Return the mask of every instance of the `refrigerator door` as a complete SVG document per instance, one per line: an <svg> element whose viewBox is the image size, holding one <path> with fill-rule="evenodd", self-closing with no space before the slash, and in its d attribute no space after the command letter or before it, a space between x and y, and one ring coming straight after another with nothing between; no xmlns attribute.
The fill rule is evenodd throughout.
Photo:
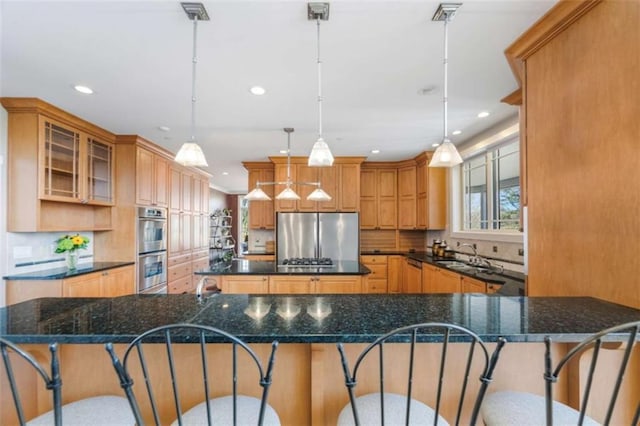
<svg viewBox="0 0 640 426"><path fill-rule="evenodd" d="M277 246L276 255L277 262L280 264L284 259L305 257L310 258L318 257L317 249L317 222L318 218L317 213L277 213L276 232L276 242Z"/></svg>
<svg viewBox="0 0 640 426"><path fill-rule="evenodd" d="M358 213L319 213L319 257L328 257L336 261L359 261L359 217Z"/></svg>

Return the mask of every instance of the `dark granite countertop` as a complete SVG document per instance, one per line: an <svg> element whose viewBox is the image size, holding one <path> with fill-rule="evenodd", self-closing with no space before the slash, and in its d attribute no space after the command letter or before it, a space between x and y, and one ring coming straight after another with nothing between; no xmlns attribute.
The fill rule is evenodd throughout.
<svg viewBox="0 0 640 426"><path fill-rule="evenodd" d="M39 271L3 276L3 280L53 280L64 279L77 276L134 264L132 260L131 262L96 262L84 264L78 264L78 268L75 270L70 270L65 267L50 269Z"/></svg>
<svg viewBox="0 0 640 426"><path fill-rule="evenodd" d="M290 267L279 267L276 262L268 261L234 260L232 262L206 270L196 271L195 273L199 275L365 275L371 272L367 267L358 262L352 261L341 261L335 262L333 267L328 268Z"/></svg>
<svg viewBox="0 0 640 426"><path fill-rule="evenodd" d="M282 343L299 343L370 342L381 335L400 326L431 321L448 322L467 327L489 342L501 336L512 342L541 342L548 335L558 342L576 342L591 334L614 325L640 319L640 310L587 297L494 297L478 294L310 295L232 295L216 294L200 301L193 295L132 295L115 298L42 298L0 308L0 335L17 343L53 343L99 344L107 342L126 343L150 328L172 323L190 323L214 326L236 335L250 343L278 341ZM441 335L419 335L420 341L438 341ZM318 320L316 312L325 313L325 317ZM257 318L254 312L262 311L265 316ZM295 313L287 320L286 311Z"/></svg>

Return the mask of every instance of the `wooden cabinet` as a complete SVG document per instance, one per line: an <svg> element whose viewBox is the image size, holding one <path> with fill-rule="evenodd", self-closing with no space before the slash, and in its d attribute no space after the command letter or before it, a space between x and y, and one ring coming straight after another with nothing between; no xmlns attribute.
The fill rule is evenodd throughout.
<svg viewBox="0 0 640 426"><path fill-rule="evenodd" d="M402 289L404 293L420 293L423 291L422 282L422 265L419 267L412 265L411 260L405 258L403 266L402 281Z"/></svg>
<svg viewBox="0 0 640 426"><path fill-rule="evenodd" d="M432 287L429 293L461 293L461 278L460 274L441 268L437 268L435 275L433 276Z"/></svg>
<svg viewBox="0 0 640 426"><path fill-rule="evenodd" d="M134 293L135 289L134 266L132 265L82 275L62 280L62 297L115 297Z"/></svg>
<svg viewBox="0 0 640 426"><path fill-rule="evenodd" d="M191 251L187 253L178 255L169 255L168 259L167 278L168 294L179 294L191 292L194 289L195 285L192 274L192 256Z"/></svg>
<svg viewBox="0 0 640 426"><path fill-rule="evenodd" d="M136 205L168 207L169 181L169 161L165 158L141 147L136 147Z"/></svg>
<svg viewBox="0 0 640 426"><path fill-rule="evenodd" d="M447 218L447 168L429 168L428 163L431 158L432 152L426 152L416 157L417 166L416 169L416 227L419 229L428 229L433 230L446 228Z"/></svg>
<svg viewBox="0 0 640 426"><path fill-rule="evenodd" d="M487 284L483 281L475 279L471 277L465 276L461 276L461 291L464 293L487 293Z"/></svg>
<svg viewBox="0 0 640 426"><path fill-rule="evenodd" d="M275 261L275 254L245 254L244 256L243 254L243 259L249 261Z"/></svg>
<svg viewBox="0 0 640 426"><path fill-rule="evenodd" d="M486 290L487 294L492 294L496 293L502 288L502 284L498 284L488 283L486 285Z"/></svg>
<svg viewBox="0 0 640 426"><path fill-rule="evenodd" d="M402 290L401 284L402 282L402 273L403 269L404 257L399 255L389 255L387 263L387 289L388 293L400 293Z"/></svg>
<svg viewBox="0 0 640 426"><path fill-rule="evenodd" d="M367 268L371 270L370 274L365 276L363 281L363 291L366 293L388 293L388 256L384 255L361 255L361 261Z"/></svg>
<svg viewBox="0 0 640 426"><path fill-rule="evenodd" d="M339 178L337 186L336 197L338 201L338 211L345 212L356 212L360 211L360 165L361 159L357 159L355 163L349 163L339 164L336 166L339 171Z"/></svg>
<svg viewBox="0 0 640 426"><path fill-rule="evenodd" d="M269 283L269 294L306 294L313 293L315 288L315 276L290 275L292 276L270 276Z"/></svg>
<svg viewBox="0 0 640 426"><path fill-rule="evenodd" d="M267 201L249 201L249 229L274 229L274 201L271 200ZM248 172L248 190L250 191L257 187L257 182L274 182L274 168L273 163L243 163ZM274 198L274 185L266 185L261 187L269 197Z"/></svg>
<svg viewBox="0 0 640 426"><path fill-rule="evenodd" d="M361 229L396 229L397 225L397 170L393 168L364 166L372 163L364 163L361 170L360 219L360 225Z"/></svg>
<svg viewBox="0 0 640 426"><path fill-rule="evenodd" d="M294 212L297 208L297 204L296 200L281 200L275 199L275 197L283 191L287 186L283 184L274 185L273 189L274 193L274 212ZM287 182L288 178L294 183L296 179L296 169L295 164L292 164L289 171L287 170L286 158L284 163L276 163L274 167L274 180L277 182ZM293 184L290 187L300 195L297 188L297 185Z"/></svg>
<svg viewBox="0 0 640 426"><path fill-rule="evenodd" d="M417 228L416 219L416 199L417 195L416 188L416 164L410 165L412 164L398 167L398 210L400 213L398 216L398 229L408 229L412 230Z"/></svg>
<svg viewBox="0 0 640 426"><path fill-rule="evenodd" d="M314 280L315 287L313 292L317 294L350 294L361 293L363 292L362 285L362 281L360 276L323 276L321 277L315 277L315 282Z"/></svg>
<svg viewBox="0 0 640 426"><path fill-rule="evenodd" d="M114 203L115 186L114 181L114 135L109 132L42 101L32 98L1 98L2 104L8 112L7 133L7 232L93 231L112 229L111 207Z"/></svg>
<svg viewBox="0 0 640 426"><path fill-rule="evenodd" d="M219 276L219 285L222 292L226 294L265 294L269 293L269 276L247 275L226 275L224 276Z"/></svg>

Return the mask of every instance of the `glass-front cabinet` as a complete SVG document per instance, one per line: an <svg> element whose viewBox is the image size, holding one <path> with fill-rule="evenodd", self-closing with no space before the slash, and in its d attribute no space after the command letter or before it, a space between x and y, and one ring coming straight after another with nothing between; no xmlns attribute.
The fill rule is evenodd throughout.
<svg viewBox="0 0 640 426"><path fill-rule="evenodd" d="M40 168L41 169L39 198L55 201L75 202L85 204L113 205L114 201L113 192L113 162L114 149L112 144L98 139L73 127L40 115L41 144L42 143Z"/></svg>

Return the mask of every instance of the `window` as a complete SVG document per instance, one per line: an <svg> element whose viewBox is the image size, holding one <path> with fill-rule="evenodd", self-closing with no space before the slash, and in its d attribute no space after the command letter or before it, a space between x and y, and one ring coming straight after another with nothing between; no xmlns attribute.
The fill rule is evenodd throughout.
<svg viewBox="0 0 640 426"><path fill-rule="evenodd" d="M506 230L512 231L519 229L520 216L519 141L515 140L492 149L480 155L469 158L463 164L462 170L463 200L463 218L462 223L464 231L487 230L495 231Z"/></svg>

